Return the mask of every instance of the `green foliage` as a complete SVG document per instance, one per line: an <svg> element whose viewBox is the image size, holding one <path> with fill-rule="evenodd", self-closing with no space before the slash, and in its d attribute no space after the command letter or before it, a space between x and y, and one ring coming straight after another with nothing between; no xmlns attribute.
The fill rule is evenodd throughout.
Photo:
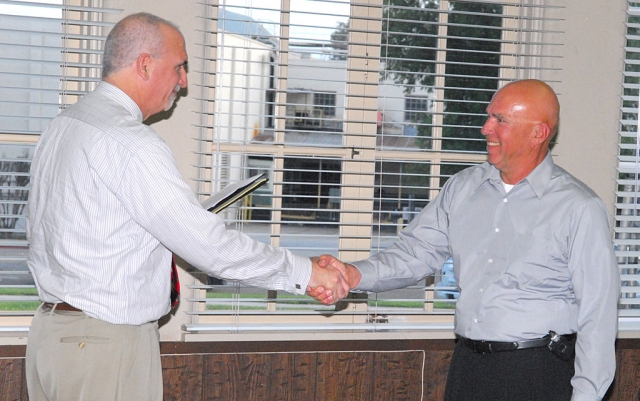
<svg viewBox="0 0 640 401"><path fill-rule="evenodd" d="M336 30L331 34L330 39L333 47L336 51L336 53L332 53L330 58L334 60L347 60L348 40L348 34L349 24L341 21L337 25Z"/></svg>
<svg viewBox="0 0 640 401"><path fill-rule="evenodd" d="M431 172L431 168L430 164L422 163L403 163L403 170L402 181L403 190L410 193L413 192L420 192L420 189L429 187L429 181Z"/></svg>
<svg viewBox="0 0 640 401"><path fill-rule="evenodd" d="M34 287L6 287L4 288L0 288L0 295L5 296L10 296L31 295L38 295L37 289Z"/></svg>
<svg viewBox="0 0 640 401"><path fill-rule="evenodd" d="M383 74L383 78L390 77L398 84L406 85L405 92L411 93L415 85L426 87L432 87L434 83L435 66L438 28L438 13L427 11L439 8L438 1L410 0L391 0L385 3L382 33L383 31L381 55L386 65L386 73ZM416 13L416 8L425 9Z"/></svg>
<svg viewBox="0 0 640 401"><path fill-rule="evenodd" d="M446 28L446 46L441 50L446 50L443 137L462 140L444 140L442 146L443 150L484 151L486 146L479 129L485 121L485 109L497 87L499 72L501 44L502 6L497 4L457 1L451 1ZM411 93L418 87L431 89L435 85L436 60L438 37L445 30L439 30L440 17L445 11L439 11L439 0L386 0L384 9L382 57L386 62L384 77L392 78L394 82L405 86L405 93ZM431 137L431 116L425 116L418 127L419 145L426 148L431 147L431 141L425 139Z"/></svg>
<svg viewBox="0 0 640 401"><path fill-rule="evenodd" d="M500 46L501 30L489 28L502 26L502 18L498 15L502 13L502 6L483 3L472 3L454 2L454 10L461 12L451 14L449 21L451 25L448 30L447 51L447 61L445 85L445 116L443 137L448 138L471 139L479 139L483 138L479 131L486 117L485 109L497 87L500 61ZM483 151L486 146L485 141L467 141L452 140L443 142L443 150L466 150ZM461 26L463 25L473 25L477 27Z"/></svg>
<svg viewBox="0 0 640 401"><path fill-rule="evenodd" d="M14 301L7 299L11 296L16 296L16 297L28 295L29 296L38 295L36 288L32 287L28 288L20 287L9 287L7 288L0 288L0 295L4 296L6 300L0 301L0 311L35 311L40 304L40 301Z"/></svg>
<svg viewBox="0 0 640 401"><path fill-rule="evenodd" d="M9 301L0 301L0 311L35 311L39 306L42 303L38 301L15 301L17 302Z"/></svg>

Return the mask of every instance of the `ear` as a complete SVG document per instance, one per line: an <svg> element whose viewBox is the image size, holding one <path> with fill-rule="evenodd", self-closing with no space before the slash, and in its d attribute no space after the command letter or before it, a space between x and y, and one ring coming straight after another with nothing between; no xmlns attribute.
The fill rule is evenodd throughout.
<svg viewBox="0 0 640 401"><path fill-rule="evenodd" d="M150 76L151 61L151 57L148 53L143 53L138 56L136 63L136 71L138 75L144 80L148 80Z"/></svg>
<svg viewBox="0 0 640 401"><path fill-rule="evenodd" d="M538 123L534 129L533 141L537 145L541 144L550 139L551 132L551 128L548 124L543 122L544 123Z"/></svg>

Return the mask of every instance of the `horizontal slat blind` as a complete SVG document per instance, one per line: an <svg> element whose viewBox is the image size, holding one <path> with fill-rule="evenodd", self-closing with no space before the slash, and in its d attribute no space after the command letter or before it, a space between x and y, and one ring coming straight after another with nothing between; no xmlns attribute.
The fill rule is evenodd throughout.
<svg viewBox="0 0 640 401"><path fill-rule="evenodd" d="M39 3L1 0L0 7L3 22L0 28L0 78L3 83L0 87L0 129L2 133L38 135L61 109L76 101L77 97L92 89L99 80L101 50L105 36L97 32L110 24L102 22L101 13L119 11L92 7L77 6L54 0Z"/></svg>
<svg viewBox="0 0 640 401"><path fill-rule="evenodd" d="M203 197L245 177L264 171L270 179L269 185L222 213L229 227L243 231L254 238L308 256L330 253L346 261L361 259L392 244L398 233L434 197L451 174L485 160L485 144L480 131L490 97L501 84L518 78L555 77L551 61L561 33L561 18L552 17L562 9L539 2L347 0L209 0L205 7L208 24L206 31L202 92L200 190ZM355 294L335 306L325 307L308 298L247 287L214 278L192 286L193 323L184 327L190 333L225 332L334 330L376 331L451 328L457 288L448 267L442 274L405 289L377 294Z"/></svg>
<svg viewBox="0 0 640 401"><path fill-rule="evenodd" d="M103 8L100 1L51 0L39 2L0 0L0 89L0 137L11 141L0 142L0 316L12 317L10 325L0 327L0 331L22 331L28 322L20 317L32 314L39 304L35 286L26 264L27 248L25 215L30 181L29 172L35 141L53 117L85 93L93 89L100 79L102 50L108 27L114 24L104 22L103 13L119 13L120 10Z"/></svg>
<svg viewBox="0 0 640 401"><path fill-rule="evenodd" d="M625 319L640 316L640 287L638 283L640 279L639 259L640 255L640 215L637 202L640 185L640 140L638 120L638 110L640 91L640 3L630 2L628 8L625 63L621 115L621 124L619 136L619 156L615 212L615 236L616 252L622 280L622 293L619 309L622 326Z"/></svg>

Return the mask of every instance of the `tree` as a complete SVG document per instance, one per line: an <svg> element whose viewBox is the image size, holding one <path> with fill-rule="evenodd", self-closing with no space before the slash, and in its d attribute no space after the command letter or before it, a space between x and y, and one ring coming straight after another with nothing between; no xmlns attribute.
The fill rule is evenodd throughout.
<svg viewBox="0 0 640 401"><path fill-rule="evenodd" d="M454 139L482 139L479 128L484 122L486 105L497 88L500 58L501 18L502 6L488 3L452 1L450 6L445 48L446 52L444 103L444 120L443 137ZM440 12L438 12L439 0L389 0L384 9L382 48L382 55L386 61L385 76L393 79L396 83L404 85L406 93L412 93L417 87L433 88L435 81ZM485 147L484 141L444 140L441 148L447 150L459 150L482 151ZM431 137L431 115L426 113L418 129L418 136ZM421 140L421 146L430 146L430 141Z"/></svg>
<svg viewBox="0 0 640 401"><path fill-rule="evenodd" d="M452 0L448 10L440 10L440 0L384 0L381 57L384 68L381 74L381 80L392 79L396 84L404 86L405 95L412 95L418 88L433 92L438 64L437 57L439 52L445 51L444 97L444 112L442 134L443 139L442 150L485 151L486 145L480 129L486 118L486 107L497 87L499 77L502 27L502 5L490 3ZM416 113L417 146L426 149L432 148L433 112ZM403 173L408 179L402 184L422 188L431 171L430 166L407 162L403 167ZM442 164L440 171L442 185L448 177L468 166L464 164ZM333 39L346 37L346 24L339 26L332 36L332 43L338 43ZM448 17L447 25L440 24L445 13ZM446 36L442 37L443 30L446 29ZM380 171L384 171L381 164Z"/></svg>
<svg viewBox="0 0 640 401"><path fill-rule="evenodd" d="M383 17L381 57L385 64L385 70L382 75L382 79L392 78L398 84L405 85L405 93L412 93L417 85L429 88L433 87L435 67L438 27L438 13L429 11L438 9L438 1L424 0L387 0L383 12ZM425 10L416 12L416 9Z"/></svg>
<svg viewBox="0 0 640 401"><path fill-rule="evenodd" d="M446 113L443 134L444 138L483 138L477 127L482 126L486 118L486 107L497 88L499 73L501 42L502 6L483 3L473 3L455 2L453 8L460 13L450 14L447 47L447 61L445 85L445 103ZM472 142L453 140L443 142L443 149L454 150L467 150L482 151L486 147L484 140Z"/></svg>
<svg viewBox="0 0 640 401"><path fill-rule="evenodd" d="M337 24L336 30L331 34L330 38L332 47L336 52L332 53L330 58L333 60L347 60L348 40L348 35L349 23L340 21Z"/></svg>

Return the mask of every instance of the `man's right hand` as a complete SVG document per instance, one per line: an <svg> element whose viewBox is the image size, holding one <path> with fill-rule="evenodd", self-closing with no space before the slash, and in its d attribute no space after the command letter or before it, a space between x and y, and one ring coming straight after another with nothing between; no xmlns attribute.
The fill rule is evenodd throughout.
<svg viewBox="0 0 640 401"><path fill-rule="evenodd" d="M307 294L310 288L315 288L319 289L316 299L325 305L329 305L347 296L349 292L350 288L340 269L333 266L326 266L326 264L322 266L318 265L319 257L312 257L312 275L307 287Z"/></svg>
<svg viewBox="0 0 640 401"><path fill-rule="evenodd" d="M326 254L316 258L311 258L314 262L314 269L317 264L319 268L338 271L341 275L343 282L343 288L347 288L343 296L342 293L335 294L329 289L321 285L314 285L311 280L307 288L307 295L311 296L320 302L327 305L338 301L346 296L349 290L355 287L360 281L362 276L358 269L354 266L350 264L346 264L331 255Z"/></svg>

